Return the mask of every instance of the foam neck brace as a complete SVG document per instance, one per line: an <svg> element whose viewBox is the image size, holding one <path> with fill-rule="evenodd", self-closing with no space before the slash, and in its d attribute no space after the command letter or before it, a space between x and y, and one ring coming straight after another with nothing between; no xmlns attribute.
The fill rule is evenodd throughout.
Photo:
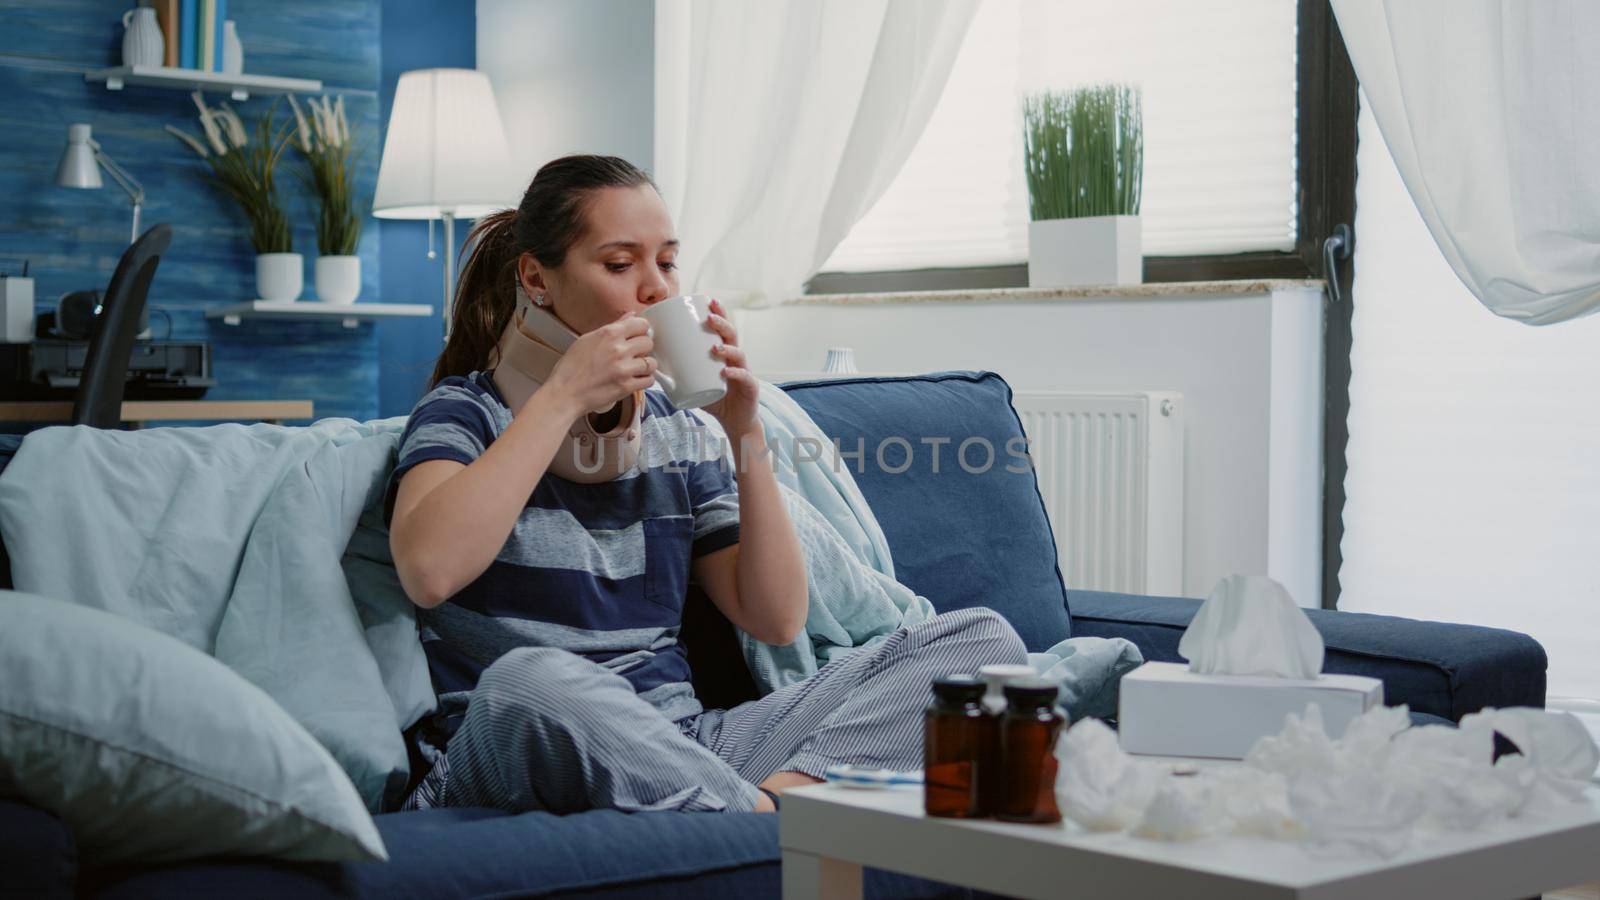
<svg viewBox="0 0 1600 900"><path fill-rule="evenodd" d="M562 356L580 336L550 311L530 303L519 286L518 305L506 327L492 357L493 378L513 414L549 379ZM548 468L562 478L583 483L593 483L610 479L628 470L637 459L640 421L644 400L642 392L637 392L606 408L591 411L571 423L566 437Z"/></svg>

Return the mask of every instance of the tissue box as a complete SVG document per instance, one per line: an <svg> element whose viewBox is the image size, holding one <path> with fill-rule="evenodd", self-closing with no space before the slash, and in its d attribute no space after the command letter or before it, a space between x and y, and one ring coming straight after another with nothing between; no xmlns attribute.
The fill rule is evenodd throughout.
<svg viewBox="0 0 1600 900"><path fill-rule="evenodd" d="M1287 713L1303 713L1309 703L1319 704L1328 736L1338 738L1352 719L1384 702L1382 681L1362 676L1324 674L1315 679L1293 679L1257 676L1203 675L1190 672L1185 664L1148 662L1124 676L1120 683L1119 730L1121 746L1128 753L1241 760L1260 737L1281 732Z"/></svg>

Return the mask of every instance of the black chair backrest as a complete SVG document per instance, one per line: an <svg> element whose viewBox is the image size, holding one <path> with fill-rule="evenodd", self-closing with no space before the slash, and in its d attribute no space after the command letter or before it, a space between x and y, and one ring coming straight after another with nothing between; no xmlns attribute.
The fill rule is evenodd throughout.
<svg viewBox="0 0 1600 900"><path fill-rule="evenodd" d="M124 252L112 277L90 339L85 364L72 409L72 423L100 428L117 428L120 423L127 371L138 326L157 267L172 238L171 225L157 224L146 232Z"/></svg>

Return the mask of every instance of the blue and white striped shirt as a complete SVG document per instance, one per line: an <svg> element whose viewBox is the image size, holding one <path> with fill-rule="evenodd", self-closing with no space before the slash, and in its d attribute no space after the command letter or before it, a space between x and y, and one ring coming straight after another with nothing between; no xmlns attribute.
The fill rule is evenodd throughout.
<svg viewBox="0 0 1600 900"><path fill-rule="evenodd" d="M660 391L648 390L642 415L639 460L612 481L581 485L547 472L539 481L505 543L488 569L444 604L419 612L419 622L446 734L453 733L482 670L509 650L525 646L558 647L586 657L627 678L638 694L674 721L703 711L691 685L688 658L678 642L691 559L739 542L737 488L718 441L694 413L674 408ZM401 477L420 462L442 458L470 464L508 427L513 417L488 372L444 379L416 405L406 426L389 490L391 503Z"/></svg>

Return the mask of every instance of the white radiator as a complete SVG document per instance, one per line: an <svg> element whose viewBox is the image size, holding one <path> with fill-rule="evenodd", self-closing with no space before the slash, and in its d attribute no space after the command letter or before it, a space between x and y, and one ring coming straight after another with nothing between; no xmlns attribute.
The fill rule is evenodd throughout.
<svg viewBox="0 0 1600 900"><path fill-rule="evenodd" d="M1182 394L1170 392L1103 394L1016 390L1013 403L1023 423L1043 500L1055 535L1063 578L1068 588L1173 596L1181 595L1183 582L1183 470L1184 424Z"/></svg>

